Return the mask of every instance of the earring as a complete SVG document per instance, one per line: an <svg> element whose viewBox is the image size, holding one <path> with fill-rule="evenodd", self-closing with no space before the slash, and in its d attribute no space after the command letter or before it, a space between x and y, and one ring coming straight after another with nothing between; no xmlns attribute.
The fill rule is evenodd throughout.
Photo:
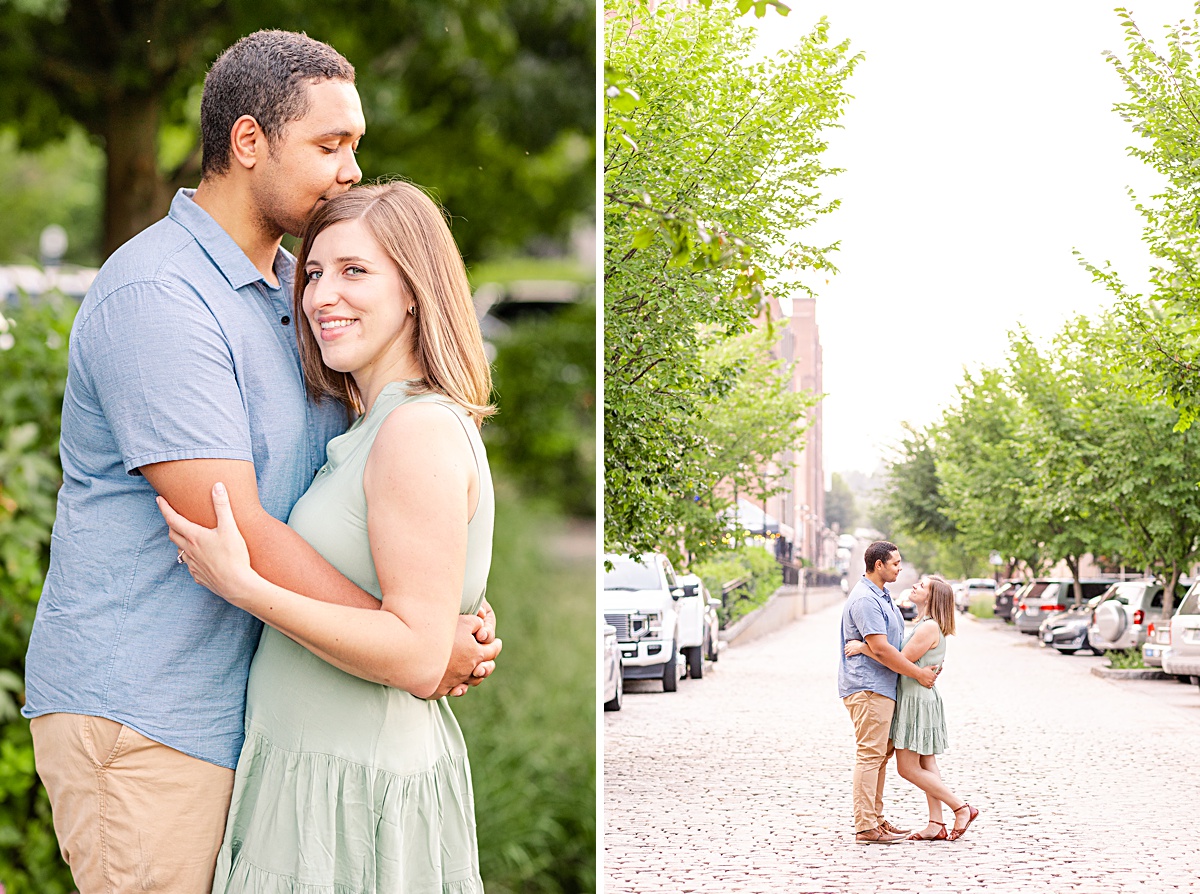
<svg viewBox="0 0 1200 894"><path fill-rule="evenodd" d="M416 317L417 311L415 303L408 308L408 314L413 317Z"/></svg>

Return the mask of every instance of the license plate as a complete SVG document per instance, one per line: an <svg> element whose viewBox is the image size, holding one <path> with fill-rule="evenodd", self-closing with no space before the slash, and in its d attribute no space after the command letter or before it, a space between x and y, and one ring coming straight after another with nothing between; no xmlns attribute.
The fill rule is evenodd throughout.
<svg viewBox="0 0 1200 894"><path fill-rule="evenodd" d="M1183 641L1190 643L1195 643L1200 642L1200 628L1186 628L1183 633Z"/></svg>
<svg viewBox="0 0 1200 894"><path fill-rule="evenodd" d="M1160 655L1160 651L1157 647L1147 646L1144 649L1144 657L1149 658L1157 657Z"/></svg>

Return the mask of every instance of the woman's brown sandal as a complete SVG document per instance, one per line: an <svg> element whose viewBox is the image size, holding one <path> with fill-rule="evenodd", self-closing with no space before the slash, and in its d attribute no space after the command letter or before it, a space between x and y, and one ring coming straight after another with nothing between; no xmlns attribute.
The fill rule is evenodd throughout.
<svg viewBox="0 0 1200 894"><path fill-rule="evenodd" d="M968 809L968 816L967 821L961 829L956 827L950 830L948 840L954 841L962 837L966 832L969 827L979 814L978 810L965 802L963 806L959 808L960 811L964 807ZM956 809L955 814L958 814Z"/></svg>
<svg viewBox="0 0 1200 894"><path fill-rule="evenodd" d="M947 840L948 837L946 824L930 820L928 824L941 826L940 832L931 837L924 836L919 832L915 832L908 836L908 840L919 841Z"/></svg>

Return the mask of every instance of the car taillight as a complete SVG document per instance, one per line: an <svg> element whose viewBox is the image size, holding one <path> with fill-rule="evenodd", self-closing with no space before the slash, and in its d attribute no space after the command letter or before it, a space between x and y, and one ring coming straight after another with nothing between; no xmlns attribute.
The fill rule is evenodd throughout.
<svg viewBox="0 0 1200 894"><path fill-rule="evenodd" d="M1048 606L1043 606L1042 610L1046 611L1050 611L1057 612L1066 610L1064 605L1050 605Z"/></svg>
<svg viewBox="0 0 1200 894"><path fill-rule="evenodd" d="M1021 602L1018 606L1018 610L1023 612L1027 611L1027 605L1025 602Z"/></svg>
<svg viewBox="0 0 1200 894"><path fill-rule="evenodd" d="M1155 623L1151 622L1147 629L1147 639L1153 640L1154 635L1156 627Z"/></svg>
<svg viewBox="0 0 1200 894"><path fill-rule="evenodd" d="M1142 625L1141 624L1144 619L1145 614L1143 610L1136 610L1133 615L1133 624L1136 626Z"/></svg>

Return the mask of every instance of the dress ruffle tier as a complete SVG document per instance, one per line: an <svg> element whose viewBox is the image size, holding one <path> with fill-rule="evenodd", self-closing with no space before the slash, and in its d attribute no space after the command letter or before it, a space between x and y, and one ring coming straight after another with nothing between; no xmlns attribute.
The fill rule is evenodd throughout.
<svg viewBox="0 0 1200 894"><path fill-rule="evenodd" d="M910 750L922 755L940 754L948 750L947 728L941 697L935 690L927 690L914 683L920 691L912 692L905 678L900 687L891 729L891 736L895 748Z"/></svg>
<svg viewBox="0 0 1200 894"><path fill-rule="evenodd" d="M236 806L217 865L213 894L451 894L482 894L483 888L476 859L474 816L470 771L465 755L446 754L426 771L404 776L323 753L289 751L276 747L260 733L249 730L240 759L233 800Z"/></svg>

